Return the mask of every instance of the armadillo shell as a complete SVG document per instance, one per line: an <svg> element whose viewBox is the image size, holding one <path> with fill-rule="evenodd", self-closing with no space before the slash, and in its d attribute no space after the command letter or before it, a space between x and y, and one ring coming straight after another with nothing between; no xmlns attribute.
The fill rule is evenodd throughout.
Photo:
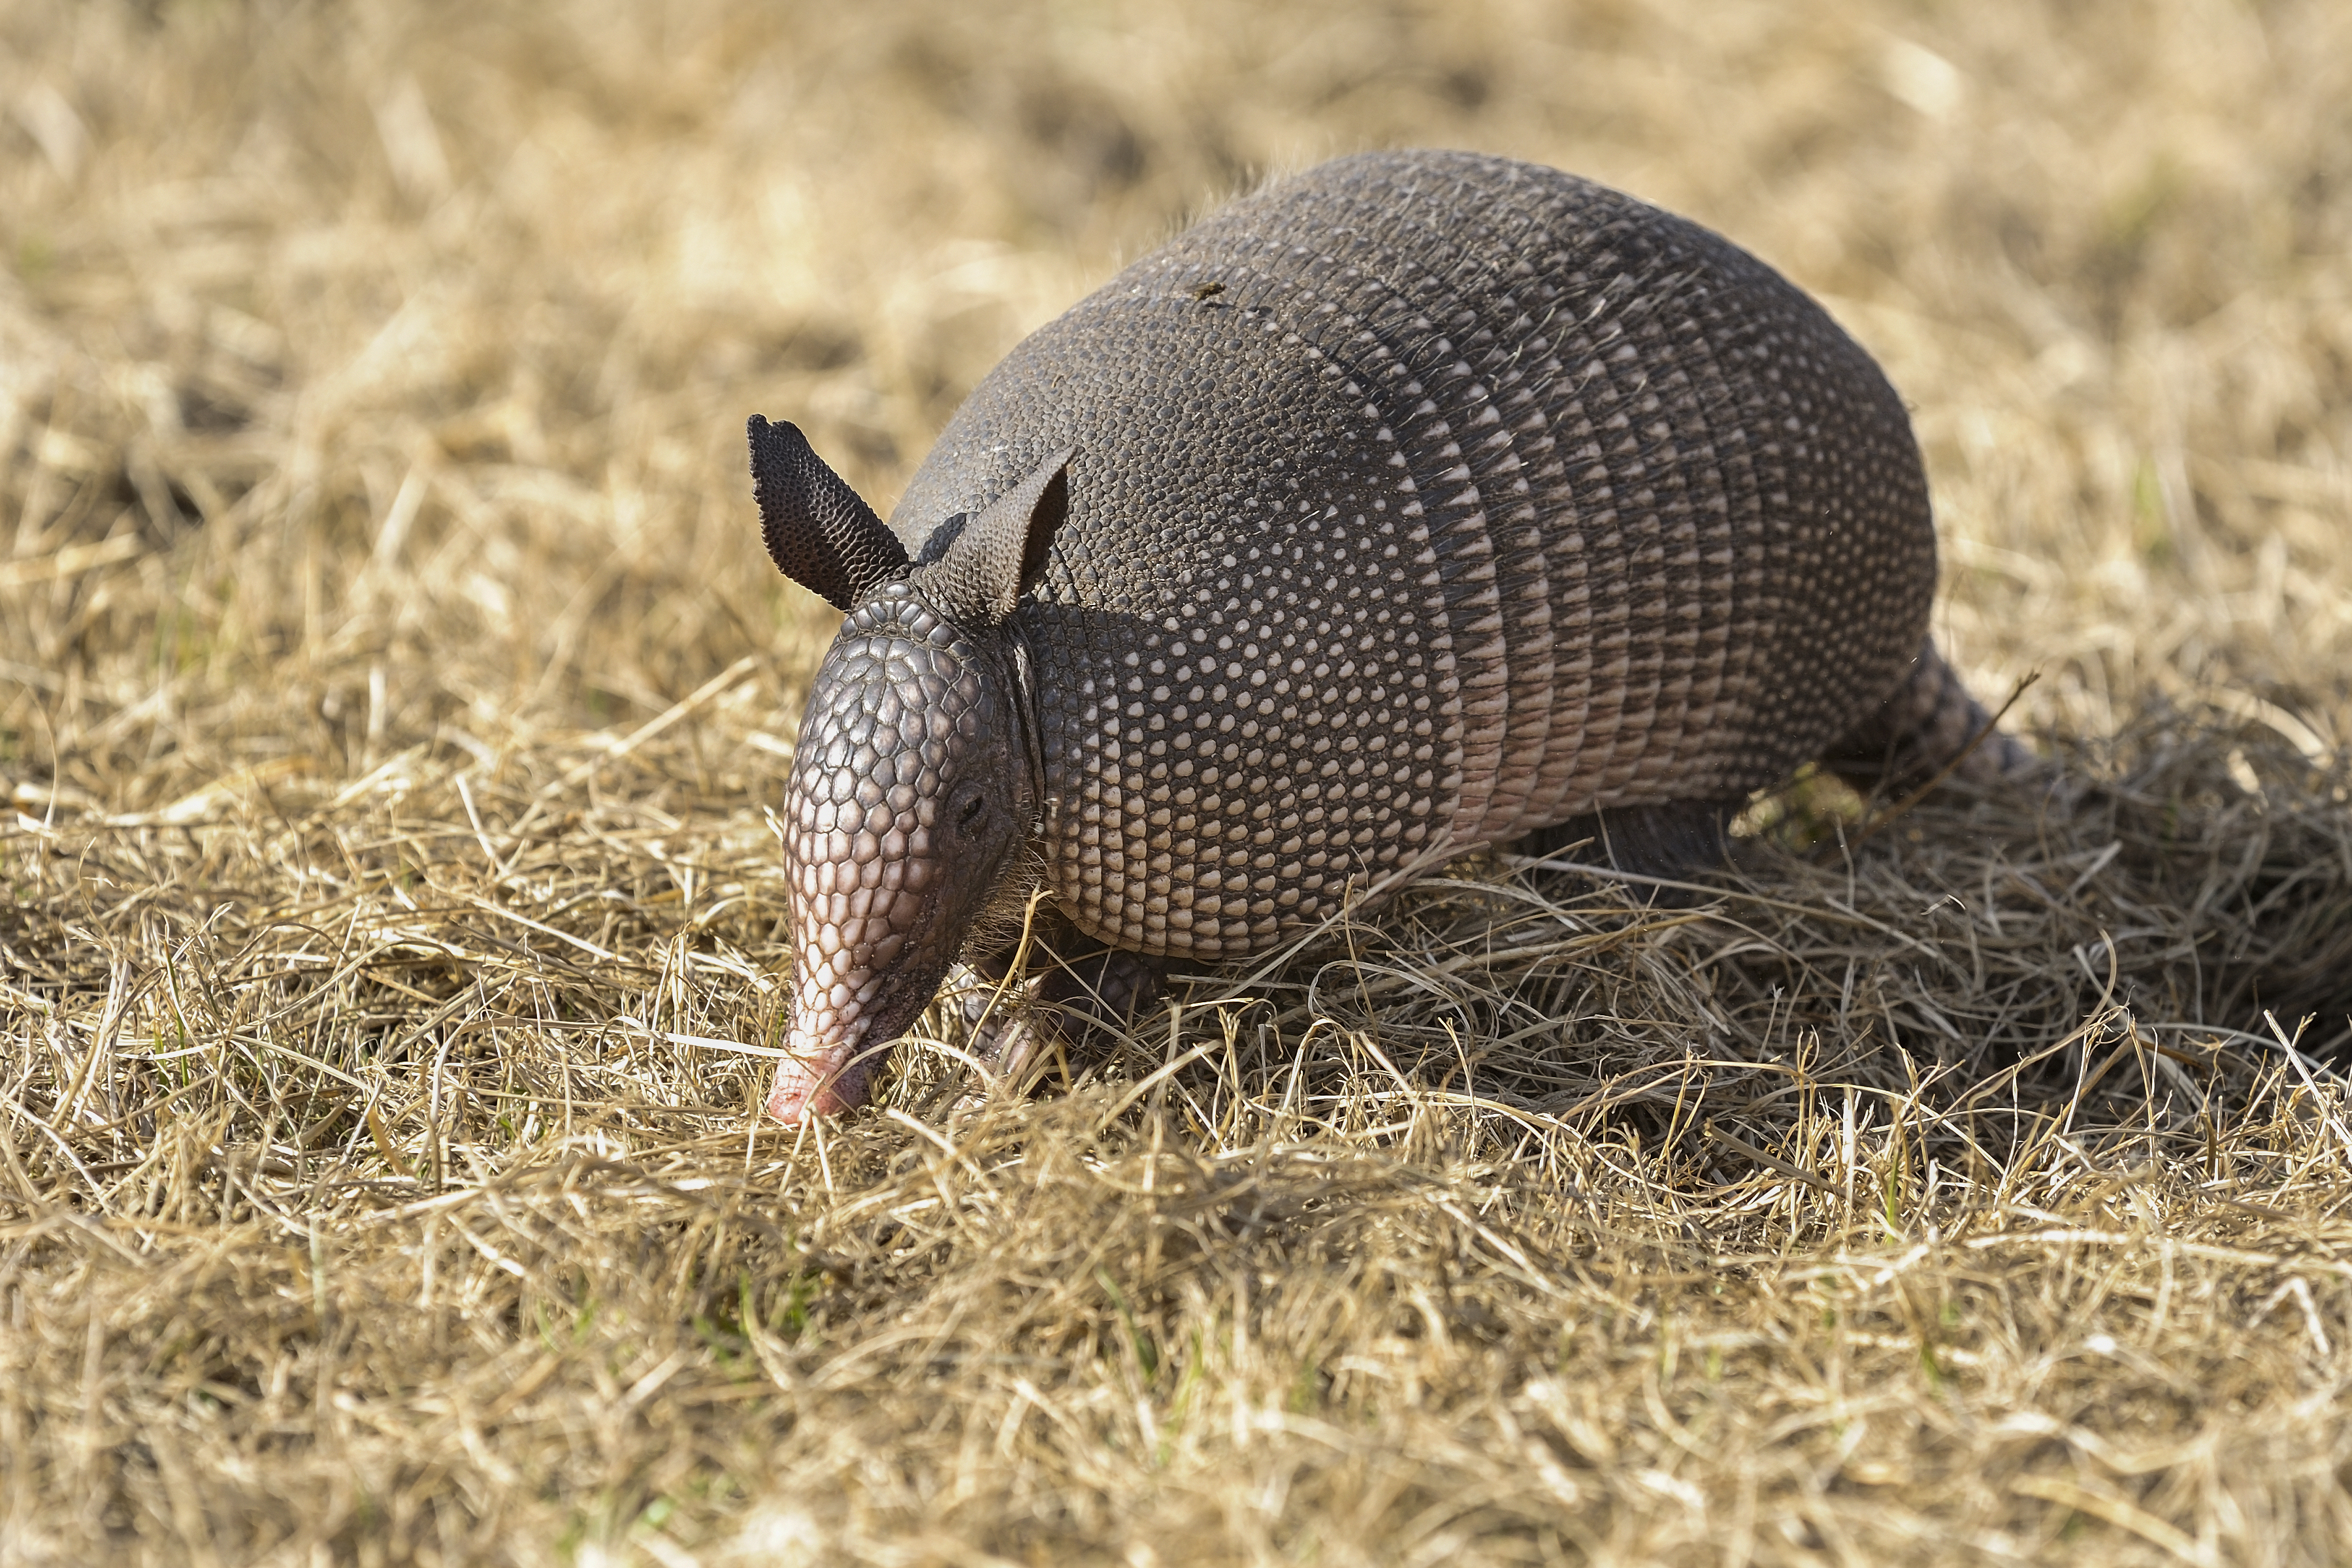
<svg viewBox="0 0 2352 1568"><path fill-rule="evenodd" d="M1042 831L1048 887L1089 934L1149 954L1226 959L1269 947L1402 859L1497 840L1610 805L1737 801L1781 777L1876 709L1923 647L1936 567L1927 489L1904 406L1872 359L1802 292L1723 237L1622 195L1548 168L1465 153L1415 152L1348 157L1234 204L1139 262L1018 346L964 402L891 519L912 555L950 514L980 510L1057 447L1074 447L1069 510L1038 589L1013 618L1034 656L1047 798Z"/></svg>

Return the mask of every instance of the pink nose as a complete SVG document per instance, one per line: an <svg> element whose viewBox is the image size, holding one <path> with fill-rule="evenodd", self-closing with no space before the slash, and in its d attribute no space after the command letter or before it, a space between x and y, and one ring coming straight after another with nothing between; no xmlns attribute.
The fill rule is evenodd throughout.
<svg viewBox="0 0 2352 1568"><path fill-rule="evenodd" d="M830 1097L804 1081L778 1082L766 1101L765 1112L771 1118L788 1126L798 1126L810 1113L826 1114L835 1108L812 1102Z"/></svg>
<svg viewBox="0 0 2352 1568"><path fill-rule="evenodd" d="M874 922L861 920L849 927L810 920L797 909L805 935L790 1022L782 1044L789 1054L779 1060L766 1113L788 1124L799 1124L808 1114L835 1115L864 1103L866 1083L877 1063L858 1055L873 1019L867 1010L874 994L874 978L862 961L873 950L864 940Z"/></svg>
<svg viewBox="0 0 2352 1568"><path fill-rule="evenodd" d="M786 1125L798 1125L811 1115L837 1115L856 1108L856 1103L837 1092L835 1080L843 1063L837 1057L833 1060L789 1058L780 1062L772 1089L765 1103L765 1114Z"/></svg>

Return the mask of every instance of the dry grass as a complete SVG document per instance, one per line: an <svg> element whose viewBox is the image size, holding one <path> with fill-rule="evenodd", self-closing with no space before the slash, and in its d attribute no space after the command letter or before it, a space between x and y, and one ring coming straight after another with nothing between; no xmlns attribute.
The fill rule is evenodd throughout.
<svg viewBox="0 0 2352 1568"><path fill-rule="evenodd" d="M2352 13L2333 0L2092 5L1043 5L16 4L0 12L0 1563L159 1563L2340 1562L2352 1549L2352 1107L2336 1073L2352 1028ZM1830 300L1915 400L1948 540L1943 634L1988 695L2040 668L2018 711L2074 781L2050 800L1939 795L1876 833L1825 784L1795 789L1696 909L1653 912L1561 874L1489 859L1256 973L1205 978L1129 1055L1076 1085L959 1110L952 1057L914 1049L877 1111L794 1138L750 1121L777 1015L782 896L766 819L826 619L761 559L738 447L747 412L793 416L886 501L960 395L1024 329L1255 172L1381 142L1475 145L1578 167L1716 223Z"/></svg>

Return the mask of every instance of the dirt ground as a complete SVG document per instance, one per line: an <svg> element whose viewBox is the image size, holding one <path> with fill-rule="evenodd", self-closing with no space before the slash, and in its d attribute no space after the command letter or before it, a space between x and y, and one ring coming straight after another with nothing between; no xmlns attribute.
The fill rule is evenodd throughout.
<svg viewBox="0 0 2352 1568"><path fill-rule="evenodd" d="M2335 0L2013 4L908 3L0 0L0 1568L57 1563L2336 1563L2352 1549L2352 9ZM1487 856L1253 970L1200 977L1112 1063L962 1107L953 1026L935 1014L866 1113L792 1134L753 1118L780 1020L783 892L772 826L804 687L835 619L761 554L740 444L748 413L792 418L886 511L961 395L1017 339L1217 200L1344 150L1462 145L1572 167L1719 227L1825 300L1912 402L1944 532L1943 644L2009 722L2065 775L2057 792L1940 790L1905 814L1803 778L1755 808L1741 854L1688 910Z"/></svg>

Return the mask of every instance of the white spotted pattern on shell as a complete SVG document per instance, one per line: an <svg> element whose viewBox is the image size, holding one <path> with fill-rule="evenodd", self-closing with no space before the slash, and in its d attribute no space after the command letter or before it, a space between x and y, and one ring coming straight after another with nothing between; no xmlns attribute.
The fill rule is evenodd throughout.
<svg viewBox="0 0 2352 1568"><path fill-rule="evenodd" d="M1234 205L1135 265L1014 350L961 408L894 512L891 527L915 554L943 518L983 508L1052 451L1071 447L1070 506L1036 591L1013 619L1033 658L1045 795L1039 840L1048 889L1081 931L1141 954L1211 960L1257 952L1335 910L1346 890L1414 854L1499 840L1608 806L1740 800L1854 730L1920 662L1936 568L1926 484L1902 404L1871 359L1801 292L1723 238L1606 188L1546 168L1461 153L1398 153L1344 159Z"/></svg>

